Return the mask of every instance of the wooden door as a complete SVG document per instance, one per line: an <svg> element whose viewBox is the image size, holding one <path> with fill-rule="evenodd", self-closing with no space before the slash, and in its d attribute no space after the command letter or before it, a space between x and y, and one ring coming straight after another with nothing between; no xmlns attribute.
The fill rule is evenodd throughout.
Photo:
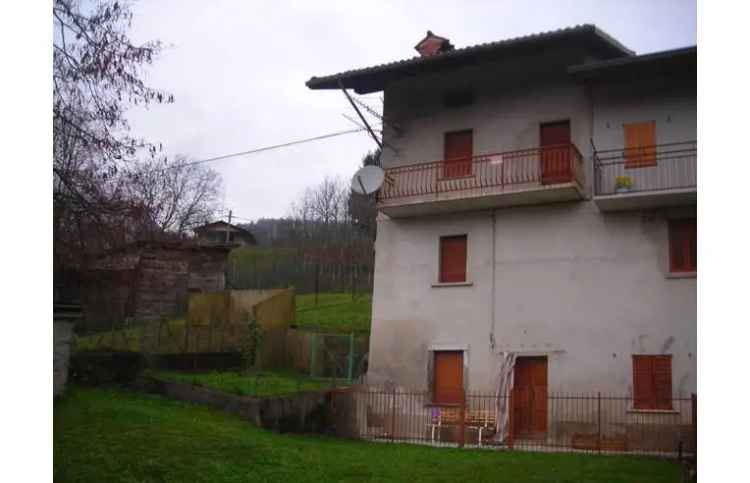
<svg viewBox="0 0 750 483"><path fill-rule="evenodd" d="M434 402L440 404L459 404L463 402L464 398L463 375L463 351L434 351Z"/></svg>
<svg viewBox="0 0 750 483"><path fill-rule="evenodd" d="M571 154L571 146L570 121L559 122L542 124L540 128L541 170L541 180L542 184L551 184L572 181Z"/></svg>
<svg viewBox="0 0 750 483"><path fill-rule="evenodd" d="M472 171L473 143L473 133L470 129L466 131L445 133L443 177L448 178L467 176L471 175Z"/></svg>
<svg viewBox="0 0 750 483"><path fill-rule="evenodd" d="M543 438L547 430L547 357L519 357L516 361L514 369L513 394L513 429L514 437L527 438Z"/></svg>

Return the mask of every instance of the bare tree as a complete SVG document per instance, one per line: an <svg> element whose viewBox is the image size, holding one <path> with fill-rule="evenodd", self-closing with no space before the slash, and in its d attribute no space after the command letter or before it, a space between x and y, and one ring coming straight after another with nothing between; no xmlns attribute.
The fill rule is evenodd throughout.
<svg viewBox="0 0 750 483"><path fill-rule="evenodd" d="M154 103L173 102L173 97L169 94L146 86L140 77L142 67L152 63L163 47L158 40L135 46L126 35L132 21L132 14L127 3L103 1L82 8L78 0L55 0L53 5L54 31L53 56L53 117L55 124L55 135L64 135L96 151L98 163L110 167L120 159L134 156L138 148L148 145L127 135L129 126L124 114L128 106ZM148 146L154 153L158 149L154 146Z"/></svg>
<svg viewBox="0 0 750 483"><path fill-rule="evenodd" d="M298 200L292 203L290 209L291 218L297 223L305 238L321 242L335 238L341 224L345 222L348 213L347 204L349 190L348 185L338 178L327 177L315 187L308 187L303 193Z"/></svg>
<svg viewBox="0 0 750 483"><path fill-rule="evenodd" d="M184 156L178 156L173 162L154 161L143 164L127 174L126 190L128 199L143 209L157 234L169 233L183 235L192 227L210 221L221 208L222 180L218 172L209 168L193 164Z"/></svg>
<svg viewBox="0 0 750 483"><path fill-rule="evenodd" d="M81 4L78 0L54 0L53 7L54 32L53 39L53 158L54 191L53 195L55 263L80 265L91 252L127 240L133 230L144 219L143 207L126 198L127 177L118 175L142 150L152 158L157 158L160 147L128 136L129 125L123 113L131 106L174 102L171 95L146 86L141 78L143 66L152 63L162 48L158 40L135 46L126 35L133 17L128 4L114 1Z"/></svg>

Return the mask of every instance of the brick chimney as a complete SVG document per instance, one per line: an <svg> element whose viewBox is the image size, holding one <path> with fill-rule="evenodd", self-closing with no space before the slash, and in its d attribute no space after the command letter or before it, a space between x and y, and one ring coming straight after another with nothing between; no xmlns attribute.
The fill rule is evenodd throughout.
<svg viewBox="0 0 750 483"><path fill-rule="evenodd" d="M437 55L441 53L450 51L454 49L454 46L450 43L449 39L435 35L432 31L428 30L426 36L415 47L421 56L425 57Z"/></svg>

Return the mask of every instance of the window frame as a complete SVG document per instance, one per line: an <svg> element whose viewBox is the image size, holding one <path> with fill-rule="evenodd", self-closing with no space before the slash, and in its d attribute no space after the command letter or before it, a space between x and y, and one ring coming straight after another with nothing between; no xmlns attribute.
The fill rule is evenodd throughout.
<svg viewBox="0 0 750 483"><path fill-rule="evenodd" d="M438 242L438 274L437 278L439 284L464 284L468 282L468 260L469 256L468 251L468 234L457 234L455 235L448 235L440 236ZM463 239L464 244L463 279L459 280L450 280L444 279L445 272L444 271L444 241L449 240L455 240L457 239Z"/></svg>
<svg viewBox="0 0 750 483"><path fill-rule="evenodd" d="M669 272L673 274L688 274L697 272L697 218L678 218L676 219L669 219L667 223L668 239ZM676 264L676 250L678 246L682 252L682 264Z"/></svg>

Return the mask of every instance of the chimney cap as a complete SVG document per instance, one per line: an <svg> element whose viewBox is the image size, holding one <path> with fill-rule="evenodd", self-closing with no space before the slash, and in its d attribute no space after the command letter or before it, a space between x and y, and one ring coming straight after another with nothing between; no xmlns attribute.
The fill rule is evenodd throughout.
<svg viewBox="0 0 750 483"><path fill-rule="evenodd" d="M447 38L434 34L431 30L427 30L426 36L414 47L419 53L423 57L436 55L441 53L450 51L454 49L454 47Z"/></svg>

